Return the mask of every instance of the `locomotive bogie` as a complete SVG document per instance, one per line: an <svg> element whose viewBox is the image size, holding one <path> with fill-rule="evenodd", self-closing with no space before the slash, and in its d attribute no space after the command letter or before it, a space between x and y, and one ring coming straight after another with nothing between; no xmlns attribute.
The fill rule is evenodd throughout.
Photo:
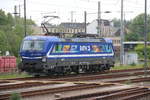
<svg viewBox="0 0 150 100"><path fill-rule="evenodd" d="M47 62L45 63L41 62L43 61L38 61L34 60L28 61L23 60L23 70L24 70L32 74L33 73L41 73L39 74L43 73L47 74L52 73L61 73L59 74L69 72L69 73L73 72L77 73L82 72L97 72L105 70L109 70L112 66L113 68L114 63L113 58L107 59L107 60L95 58L96 59L92 58L84 58L82 59L66 59L62 61L61 59L54 60L52 59L47 59Z"/></svg>

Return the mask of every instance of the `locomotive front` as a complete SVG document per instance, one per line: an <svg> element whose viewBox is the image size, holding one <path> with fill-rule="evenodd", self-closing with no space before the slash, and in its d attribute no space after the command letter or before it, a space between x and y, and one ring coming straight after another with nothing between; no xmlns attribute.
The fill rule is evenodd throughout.
<svg viewBox="0 0 150 100"><path fill-rule="evenodd" d="M44 69L44 66L46 66L46 62L47 60L46 55L48 47L47 45L49 45L47 39L47 38L40 36L28 36L23 40L20 50L21 62L19 68L22 70L20 71L25 71L31 73L42 73Z"/></svg>

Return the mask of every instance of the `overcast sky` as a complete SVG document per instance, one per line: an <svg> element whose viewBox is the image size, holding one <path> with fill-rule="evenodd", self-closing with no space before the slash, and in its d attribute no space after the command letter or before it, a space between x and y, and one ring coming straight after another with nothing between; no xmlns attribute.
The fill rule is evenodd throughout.
<svg viewBox="0 0 150 100"><path fill-rule="evenodd" d="M73 16L74 23L75 22L83 22L84 20L84 11L87 11L88 15L87 13L87 21L90 22L95 19L97 18L97 10L98 6L97 2L100 1L101 1L101 13L102 11L101 18L104 19L108 19L110 20L114 18L120 18L120 8L121 0L26 0L27 4L27 18L31 18L30 17L38 24L40 24L43 19L41 18L45 15L56 15L60 17L60 19L55 19L50 21L50 23L71 22L71 11L74 11ZM124 14L126 20L132 19L139 14L144 12L144 1L146 0L124 0L124 6L125 16ZM13 13L14 11L14 6L17 5L21 5L21 16L23 16L23 1L25 0L0 0L0 9L2 9L7 12ZM148 14L150 11L150 0L147 0L148 4ZM102 13L106 11L111 11L111 13ZM91 13L96 13L94 14L90 14Z"/></svg>

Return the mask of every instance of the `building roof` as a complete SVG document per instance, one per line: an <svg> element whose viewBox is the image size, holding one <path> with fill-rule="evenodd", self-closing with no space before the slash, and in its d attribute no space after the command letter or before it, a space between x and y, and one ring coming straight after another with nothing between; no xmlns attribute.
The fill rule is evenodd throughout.
<svg viewBox="0 0 150 100"><path fill-rule="evenodd" d="M67 22L63 22L65 23L62 23L58 26L62 27L67 28L84 28L85 26L85 24L83 23L75 23Z"/></svg>
<svg viewBox="0 0 150 100"><path fill-rule="evenodd" d="M101 19L101 23L99 20L100 25L102 22L104 25L105 26L110 26L110 21L105 19ZM98 19L95 20L98 21Z"/></svg>
<svg viewBox="0 0 150 100"><path fill-rule="evenodd" d="M123 42L123 44L144 44L144 41L125 41L127 42ZM150 44L150 41L147 41L147 44Z"/></svg>

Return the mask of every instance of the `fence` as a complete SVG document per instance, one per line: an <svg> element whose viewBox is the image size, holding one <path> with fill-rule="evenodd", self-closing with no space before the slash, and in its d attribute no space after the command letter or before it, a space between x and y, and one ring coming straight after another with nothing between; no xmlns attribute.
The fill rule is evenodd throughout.
<svg viewBox="0 0 150 100"><path fill-rule="evenodd" d="M4 73L11 72L15 70L16 70L16 57L12 56L0 56L0 73Z"/></svg>

